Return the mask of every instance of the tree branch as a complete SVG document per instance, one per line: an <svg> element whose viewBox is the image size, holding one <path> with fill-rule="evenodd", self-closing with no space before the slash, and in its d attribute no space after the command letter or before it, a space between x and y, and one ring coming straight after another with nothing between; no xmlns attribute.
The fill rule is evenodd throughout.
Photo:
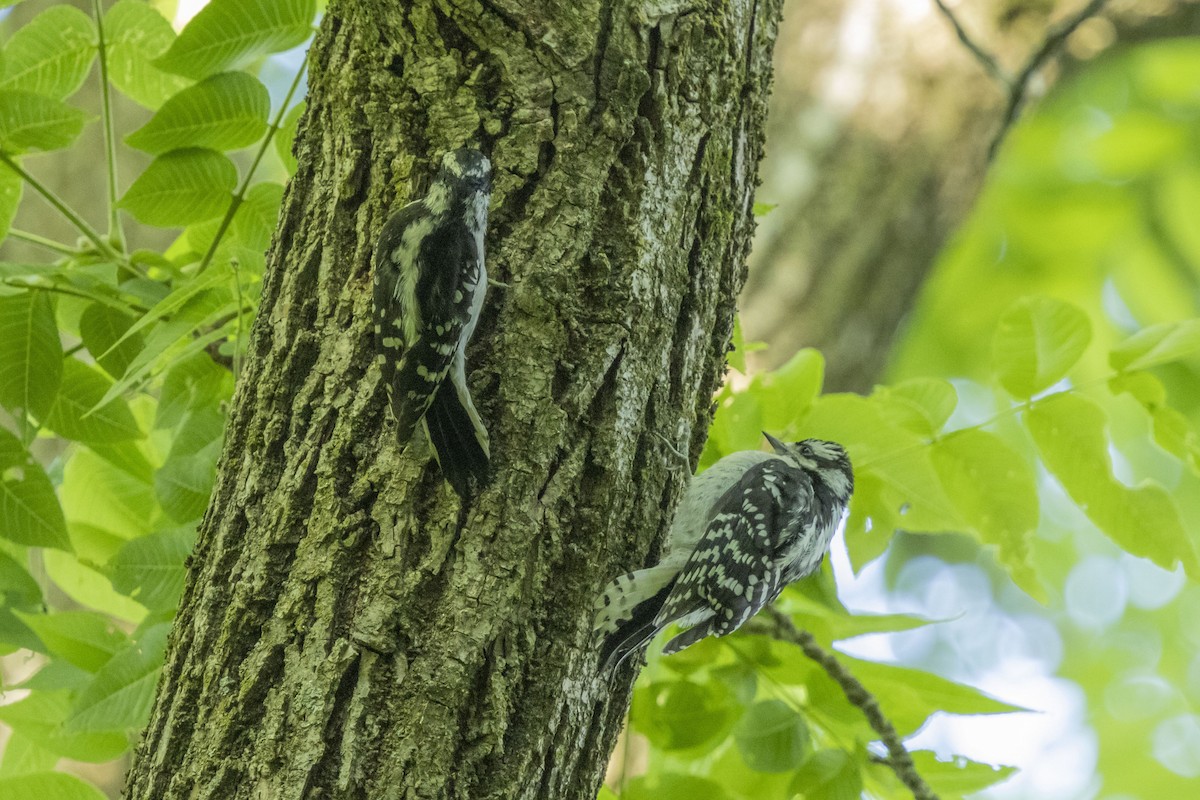
<svg viewBox="0 0 1200 800"><path fill-rule="evenodd" d="M989 147L988 154L989 161L994 157L1001 143L1018 115L1026 97L1029 83L1034 75L1050 57L1057 53L1065 41L1083 22L1100 12L1108 0L1090 0L1090 2L1074 15L1050 29L1042 43L1025 64L1009 87L1008 101L1000 127Z"/></svg>
<svg viewBox="0 0 1200 800"><path fill-rule="evenodd" d="M975 57L989 75L1004 85L1011 88L1014 80L1001 66L995 56L978 44L974 40L967 32L950 8L945 4L944 0L934 0L936 6L952 25L959 40Z"/></svg>
<svg viewBox="0 0 1200 800"><path fill-rule="evenodd" d="M842 689L850 703L860 708L874 731L878 734L888 751L889 757L882 761L894 770L898 778L911 792L915 800L938 800L937 796L917 771L910 755L893 725L883 713L876 698L833 655L818 644L811 633L796 628L790 618L773 607L767 607L766 614L771 620L766 625L754 625L771 638L797 645L811 659L821 666Z"/></svg>

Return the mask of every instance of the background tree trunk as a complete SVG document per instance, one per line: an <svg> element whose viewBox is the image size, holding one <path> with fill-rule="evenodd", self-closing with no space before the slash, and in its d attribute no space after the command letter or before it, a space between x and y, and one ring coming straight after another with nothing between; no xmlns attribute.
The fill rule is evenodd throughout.
<svg viewBox="0 0 1200 800"><path fill-rule="evenodd" d="M827 391L867 391L880 378L897 337L940 250L969 213L984 183L990 146L1000 128L1008 92L964 46L932 0L923 3L828 0L795 0L787 4L776 57L777 89L773 98L760 199L779 205L762 220L741 305L746 338L771 343L758 362L777 366L802 346L817 347L825 356ZM1064 72L1115 47L1150 39L1200 34L1200 5L1193 0L1165 0L1153 3L1111 0L1100 15L1084 23L1030 83L1030 102L1050 89ZM974 41L993 54L1007 73L1016 74L1054 26L1084 8L1086 0L1040 3L1003 0L948 2Z"/></svg>
<svg viewBox="0 0 1200 800"><path fill-rule="evenodd" d="M597 677L589 610L599 588L616 572L644 563L665 528L686 473L668 444L681 443L697 457L722 369L753 224L751 212L779 5L776 0L683 3L653 8L619 0L572 3L502 0L460 7L449 1L334 0L313 46L308 106L298 139L299 170L289 187L265 277L261 309L237 393L213 498L203 524L151 718L128 781L129 798L471 797L592 798L628 700L626 682L613 688ZM491 432L497 478L475 503L462 508L426 454L400 459L372 355L368 325L373 241L389 211L423 191L432 158L468 141L491 153L496 172L488 266L512 288L494 288L469 357L474 392Z"/></svg>

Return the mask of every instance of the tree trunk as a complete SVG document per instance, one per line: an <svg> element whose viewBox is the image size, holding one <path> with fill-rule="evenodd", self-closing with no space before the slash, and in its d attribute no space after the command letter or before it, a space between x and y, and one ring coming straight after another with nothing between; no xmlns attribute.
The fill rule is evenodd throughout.
<svg viewBox="0 0 1200 800"><path fill-rule="evenodd" d="M265 277L261 309L233 408L215 491L203 523L151 718L128 781L129 798L593 798L627 703L629 672L614 687L598 677L590 627L592 599L612 574L643 564L656 548L688 472L671 450L678 443L696 457L704 441L743 276L780 0L747 0L654 6L610 0L563 4L539 0L491 0L481 5L434 1L334 0L312 48L309 104L298 136L299 171L290 184ZM490 429L496 477L478 499L462 508L423 448L401 458L373 356L368 324L373 240L390 210L422 192L438 154L470 142L491 154L495 170L488 268L509 287L493 287L469 359L475 398Z"/></svg>

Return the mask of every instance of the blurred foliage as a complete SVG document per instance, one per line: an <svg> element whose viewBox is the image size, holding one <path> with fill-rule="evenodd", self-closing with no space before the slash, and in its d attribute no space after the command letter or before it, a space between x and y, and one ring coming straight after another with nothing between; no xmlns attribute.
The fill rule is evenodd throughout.
<svg viewBox="0 0 1200 800"><path fill-rule="evenodd" d="M0 234L42 247L53 257L43 263L0 262L0 655L24 651L39 668L0 700L0 721L11 729L0 760L0 795L8 800L104 797L97 787L53 769L61 758L103 763L126 754L146 721L198 522L208 505L236 374L260 290L265 253L278 216L283 186L263 178L259 166L269 156L276 176L295 170L290 151L301 103L291 104L304 68L276 103L257 76L265 55L290 48L309 38L316 12L315 0L213 0L177 35L155 5L135 0L118 0L97 19L69 6L50 6L10 36L0 59ZM111 171L114 158L94 172L97 187L110 181L109 230L101 234L54 196L24 165L38 154L70 147L103 152L123 145L154 156L141 175L125 176L123 194ZM11 228L19 203L38 193L79 229L79 242L57 242ZM165 253L142 250L125 241L120 213L179 233ZM105 137L113 90L154 112L140 129L115 132L125 143ZM108 78L99 119L69 103L88 77L99 78L102 59Z"/></svg>

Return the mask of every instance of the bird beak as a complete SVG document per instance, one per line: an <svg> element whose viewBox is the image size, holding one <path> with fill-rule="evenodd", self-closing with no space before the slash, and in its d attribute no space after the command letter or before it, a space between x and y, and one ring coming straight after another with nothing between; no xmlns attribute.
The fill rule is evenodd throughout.
<svg viewBox="0 0 1200 800"><path fill-rule="evenodd" d="M778 454L782 455L785 451L785 444L764 431L763 434L775 451Z"/></svg>

